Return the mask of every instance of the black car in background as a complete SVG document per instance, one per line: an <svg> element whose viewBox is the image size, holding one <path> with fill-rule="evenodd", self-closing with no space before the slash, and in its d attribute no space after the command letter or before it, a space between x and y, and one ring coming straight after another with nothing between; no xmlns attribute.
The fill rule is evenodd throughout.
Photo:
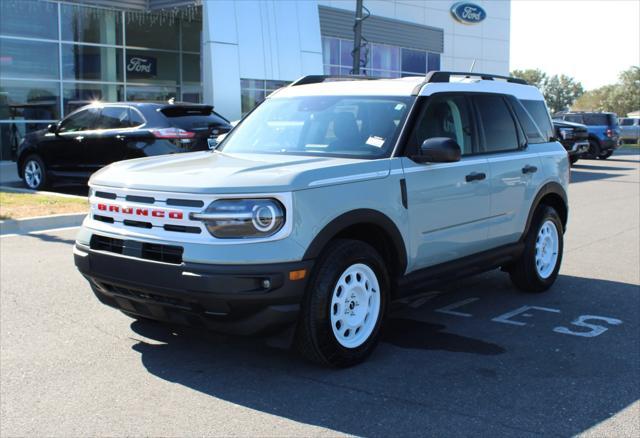
<svg viewBox="0 0 640 438"><path fill-rule="evenodd" d="M115 161L150 156L212 149L216 144L216 137L229 131L231 127L229 121L214 111L212 106L186 103L155 103L123 102L93 104L78 109L60 122L45 129L28 134L18 147L17 154L18 174L30 189L40 189L57 180L85 182L93 172Z"/></svg>
<svg viewBox="0 0 640 438"><path fill-rule="evenodd" d="M554 115L554 119L561 119L565 121L586 125L589 134L588 138L590 144L589 153L584 155L591 158L608 159L619 146L620 129L617 115L615 113L607 112L569 111L570 112L561 112Z"/></svg>
<svg viewBox="0 0 640 438"><path fill-rule="evenodd" d="M587 126L581 124L563 121L564 120L553 120L553 125L556 137L567 151L571 164L575 164L581 156L589 152L590 145L589 140L589 135Z"/></svg>

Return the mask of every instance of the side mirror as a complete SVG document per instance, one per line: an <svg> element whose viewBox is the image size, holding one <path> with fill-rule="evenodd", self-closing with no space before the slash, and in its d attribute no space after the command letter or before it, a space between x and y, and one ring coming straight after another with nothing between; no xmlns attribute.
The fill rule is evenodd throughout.
<svg viewBox="0 0 640 438"><path fill-rule="evenodd" d="M48 132L50 133L57 134L58 130L58 124L56 123L52 124L49 124L47 127Z"/></svg>
<svg viewBox="0 0 640 438"><path fill-rule="evenodd" d="M456 162L460 160L461 156L461 149L455 140L445 137L435 137L424 140L420 148L420 154L415 156L411 157L416 163L425 163L429 162L434 163Z"/></svg>

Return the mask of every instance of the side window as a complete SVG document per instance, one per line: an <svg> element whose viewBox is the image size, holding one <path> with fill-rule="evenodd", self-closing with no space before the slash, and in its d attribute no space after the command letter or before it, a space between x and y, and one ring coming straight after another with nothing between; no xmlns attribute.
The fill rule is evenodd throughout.
<svg viewBox="0 0 640 438"><path fill-rule="evenodd" d="M113 129L126 128L130 126L129 119L129 111L127 107L103 107L100 116L96 125L98 129Z"/></svg>
<svg viewBox="0 0 640 438"><path fill-rule="evenodd" d="M479 95L474 98L480 121L480 133L483 140L484 152L493 152L517 150L519 147L519 142L516 125L509 109L503 97L498 95Z"/></svg>
<svg viewBox="0 0 640 438"><path fill-rule="evenodd" d="M145 121L139 113L135 110L129 107L128 112L129 110L129 115L130 127L134 127L139 126L145 123Z"/></svg>
<svg viewBox="0 0 640 438"><path fill-rule="evenodd" d="M545 103L541 100L522 100L521 102L524 107L531 116L542 134L545 137L546 141L550 141L555 135L551 120Z"/></svg>
<svg viewBox="0 0 640 438"><path fill-rule="evenodd" d="M581 115L579 114L568 114L564 116L564 120L575 123L583 123L583 120Z"/></svg>
<svg viewBox="0 0 640 438"><path fill-rule="evenodd" d="M455 140L461 148L462 155L468 155L474 153L474 134L473 123L469 103L466 97L461 95L435 95L430 98L425 107L421 111L409 141L409 150L418 150L423 142L427 139L437 137L446 137Z"/></svg>
<svg viewBox="0 0 640 438"><path fill-rule="evenodd" d="M538 127L538 126L533 120L531 115L521 103L515 98L509 98L510 102L518 120L524 131L528 144L544 143L549 141L549 137L545 138Z"/></svg>
<svg viewBox="0 0 640 438"><path fill-rule="evenodd" d="M60 133L66 133L90 130L94 128L95 123L99 110L96 108L87 108L89 109L82 110L70 116L61 122L59 130Z"/></svg>

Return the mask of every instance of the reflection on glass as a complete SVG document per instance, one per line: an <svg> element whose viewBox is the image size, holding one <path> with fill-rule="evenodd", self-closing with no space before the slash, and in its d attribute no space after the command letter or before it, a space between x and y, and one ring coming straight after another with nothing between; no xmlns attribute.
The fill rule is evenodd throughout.
<svg viewBox="0 0 640 438"><path fill-rule="evenodd" d="M129 101L145 101L166 102L173 98L175 99L178 94L176 87L160 86L128 86L126 99Z"/></svg>
<svg viewBox="0 0 640 438"><path fill-rule="evenodd" d="M57 83L30 81L6 80L2 79L0 82L0 120L14 120L18 119L29 120L55 120L59 118L59 91Z"/></svg>
<svg viewBox="0 0 640 438"><path fill-rule="evenodd" d="M58 27L57 18L57 4L32 0L0 0L0 35L31 37L49 39L58 39L57 31Z"/></svg>
<svg viewBox="0 0 640 438"><path fill-rule="evenodd" d="M402 48L402 72L421 73L426 73L426 51L407 49Z"/></svg>
<svg viewBox="0 0 640 438"><path fill-rule="evenodd" d="M179 36L179 21L163 14L156 14L145 12L126 12L125 16L126 42L127 46L131 46L169 50L178 50Z"/></svg>
<svg viewBox="0 0 640 438"><path fill-rule="evenodd" d="M64 114L66 115L83 106L97 101L108 102L115 102L124 100L123 86L119 85L97 84L63 83L63 98Z"/></svg>
<svg viewBox="0 0 640 438"><path fill-rule="evenodd" d="M24 41L9 39L0 39L0 74L5 77L44 79L58 79L59 75L58 68L58 47L57 43L40 42L32 41Z"/></svg>
<svg viewBox="0 0 640 438"><path fill-rule="evenodd" d="M69 44L62 44L63 79L90 80L114 82L121 82L123 79L122 66L122 49L118 49L111 47L100 47Z"/></svg>
<svg viewBox="0 0 640 438"><path fill-rule="evenodd" d="M428 53L428 71L435 71L440 70L440 54L436 53Z"/></svg>
<svg viewBox="0 0 640 438"><path fill-rule="evenodd" d="M182 101L186 102L199 103L202 101L202 88L198 85L184 85L182 88Z"/></svg>
<svg viewBox="0 0 640 438"><path fill-rule="evenodd" d="M122 16L120 12L106 9L67 4L61 4L61 23L62 39L70 41L118 45L122 44L121 38L122 34Z"/></svg>
<svg viewBox="0 0 640 438"><path fill-rule="evenodd" d="M182 55L183 65L183 72L182 76L183 82L195 82L200 83L201 79L200 72L200 55L186 54Z"/></svg>
<svg viewBox="0 0 640 438"><path fill-rule="evenodd" d="M241 110L243 114L244 114L250 111L265 99L265 91L256 89L242 89L241 92Z"/></svg>
<svg viewBox="0 0 640 438"><path fill-rule="evenodd" d="M182 21L182 51L200 52L201 37L202 27L203 27L200 7L198 6L194 20L186 20Z"/></svg>
<svg viewBox="0 0 640 438"><path fill-rule="evenodd" d="M49 122L0 122L0 160L7 160L16 159L15 155L19 144L26 134L38 130L44 129L48 126Z"/></svg>
<svg viewBox="0 0 640 438"><path fill-rule="evenodd" d="M400 58L399 54L400 50L398 47L388 46L389 45L372 44L371 53L372 53L371 60L371 68L381 70L387 70L400 71Z"/></svg>
<svg viewBox="0 0 640 438"><path fill-rule="evenodd" d="M325 37L322 39L323 45L323 60L324 64L329 64L338 65L340 62L340 48L339 50L340 42L338 38L332 38Z"/></svg>

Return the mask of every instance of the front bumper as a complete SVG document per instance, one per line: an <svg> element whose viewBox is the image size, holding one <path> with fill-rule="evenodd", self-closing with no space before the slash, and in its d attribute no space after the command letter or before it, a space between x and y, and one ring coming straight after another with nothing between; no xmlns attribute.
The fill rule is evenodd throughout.
<svg viewBox="0 0 640 438"><path fill-rule="evenodd" d="M583 141L577 141L572 144L564 146L566 150L569 156L580 155L588 152L590 146L589 141L585 140Z"/></svg>
<svg viewBox="0 0 640 438"><path fill-rule="evenodd" d="M302 299L313 261L259 265L214 265L191 263L174 264L141 259L98 250L76 243L74 250L74 261L80 272L88 279L95 294L102 303L134 315L172 323L198 326L222 332L244 335L251 335L287 325L296 321ZM289 279L289 272L306 269L307 274L304 279L293 281Z"/></svg>

